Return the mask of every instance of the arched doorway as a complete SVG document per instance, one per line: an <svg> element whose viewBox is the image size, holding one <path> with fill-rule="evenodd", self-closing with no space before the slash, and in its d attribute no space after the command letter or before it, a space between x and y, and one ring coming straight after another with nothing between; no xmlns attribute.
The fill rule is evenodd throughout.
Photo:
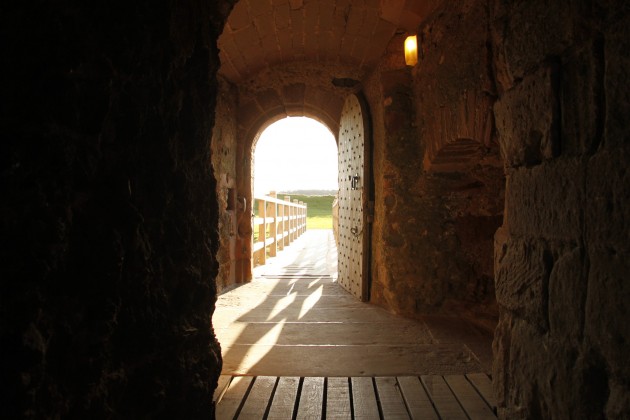
<svg viewBox="0 0 630 420"><path fill-rule="evenodd" d="M276 121L265 129L252 147L253 161L254 196L264 195L272 191L289 193L294 192L335 193L338 188L337 171L337 146L334 136L327 127L317 121L307 117L289 117Z"/></svg>
<svg viewBox="0 0 630 420"><path fill-rule="evenodd" d="M331 240L333 226L332 205L337 195L338 188L337 159L337 145L335 137L327 126L311 118L305 117L292 117L278 120L264 129L252 146L253 212L253 265L258 274L268 269L280 270L278 258L269 261L269 257L280 257L284 250L305 233L310 238L306 247L313 248L320 246L319 242ZM333 268L331 265L330 275L336 277L336 259ZM321 265L319 261L314 265Z"/></svg>

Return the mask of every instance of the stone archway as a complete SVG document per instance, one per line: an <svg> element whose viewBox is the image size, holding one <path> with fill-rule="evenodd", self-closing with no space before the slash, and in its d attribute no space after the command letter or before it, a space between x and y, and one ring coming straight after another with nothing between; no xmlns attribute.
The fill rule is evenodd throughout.
<svg viewBox="0 0 630 420"><path fill-rule="evenodd" d="M374 73L367 62L357 63L352 56L337 60L309 60L299 55L293 58L272 53L251 67L243 66L246 53L235 50L234 45L257 21L247 23L245 18L265 13L261 10L245 10L237 6L219 42L223 48L222 61L226 67L221 70L231 101L230 149L233 154L233 184L239 203L245 203L242 210L234 210L233 276L236 283L251 280L250 234L251 196L251 146L265 125L284 116L307 115L324 122L334 133L338 131L344 98L360 90L364 90L370 106L375 111L374 154L377 167L375 203L375 239L370 267L374 277L374 302L406 315L415 316L427 311L444 310L445 305L453 308L468 300L490 302L492 295L492 226L499 225L503 206L488 198L494 189L501 196L501 169L495 179L484 170L470 177L470 170L493 142L492 98L487 91L492 82L483 61L470 59L469 67L454 70L465 84L444 87L450 74L432 76L441 64L439 54L427 51L421 68L412 72L401 59L404 34L396 34L390 21L397 11L385 10L380 24L388 35L387 52L382 58L383 67ZM445 156L460 152L455 145L458 139L471 139L475 156L462 168L445 168ZM471 47L466 54L477 54L485 48L485 34L478 32ZM481 5L468 15L464 25L475 25L484 19ZM296 2L295 16L313 12L309 7L302 7ZM432 91L415 92L420 83L434 84ZM322 57L338 56L340 51L322 51ZM484 249L483 263L478 262L477 249ZM440 188L448 192L450 200L442 199ZM438 93L448 90L448 104ZM476 203L467 207L465 201L471 195ZM413 115L415 103L421 103L419 114ZM484 241L474 240L481 228ZM462 77L481 73L483 77ZM423 127L422 135L416 129L417 125ZM280 9L269 11L275 17ZM361 9L352 7L351 15ZM497 155L496 146L490 155ZM219 197L229 195L221 191Z"/></svg>

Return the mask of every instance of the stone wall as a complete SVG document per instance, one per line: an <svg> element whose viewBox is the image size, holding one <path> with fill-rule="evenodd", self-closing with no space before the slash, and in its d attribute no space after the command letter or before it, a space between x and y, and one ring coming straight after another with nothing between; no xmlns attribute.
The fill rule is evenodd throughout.
<svg viewBox="0 0 630 420"><path fill-rule="evenodd" d="M398 313L411 316L434 312L469 314L488 319L490 328L495 317L493 269L493 235L502 222L504 185L503 167L494 135L491 105L494 100L494 83L489 62L491 55L488 45L488 11L485 2L468 1L464 2L447 2L422 24L419 31L422 51L418 65L412 69L405 67L401 57L404 35L394 38L380 67L366 83L374 124L374 167L376 191L376 212L373 232L372 301Z"/></svg>
<svg viewBox="0 0 630 420"><path fill-rule="evenodd" d="M217 289L219 293L237 284L235 253L237 237L237 217L240 213L237 208L238 201L236 184L237 174L236 162L237 146L237 125L236 116L238 104L238 95L236 87L223 78L219 78L219 87L215 112L215 121L212 138L212 164L217 184L216 190L219 212L219 238L220 244L217 254L217 260L219 264L219 272L216 279Z"/></svg>
<svg viewBox="0 0 630 420"><path fill-rule="evenodd" d="M630 65L629 8L626 1L580 2L569 8L559 2L535 1L528 2L496 1L492 11L492 29L499 98L494 108L502 152L507 166L506 215L503 227L496 235L495 258L496 289L501 315L494 342L494 382L501 418L627 418L630 408L630 366L627 361L630 336L629 315L630 284L626 279L630 266L630 145L628 80Z"/></svg>
<svg viewBox="0 0 630 420"><path fill-rule="evenodd" d="M212 174L210 144L217 86L214 77L218 63L215 41L232 2L187 1L179 2L39 2L3 4L0 11L3 42L1 186L3 192L0 207L1 311L0 340L2 344L0 418L210 418L211 398L221 366L220 352L210 321L216 296L214 278L217 272L217 216L216 183Z"/></svg>

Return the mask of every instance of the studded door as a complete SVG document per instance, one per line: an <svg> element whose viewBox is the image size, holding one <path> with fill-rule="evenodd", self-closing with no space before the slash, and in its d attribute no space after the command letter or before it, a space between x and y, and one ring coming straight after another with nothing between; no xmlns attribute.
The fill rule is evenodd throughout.
<svg viewBox="0 0 630 420"><path fill-rule="evenodd" d="M338 199L339 211L338 275L338 282L347 290L361 300L368 300L367 272L368 236L367 215L364 211L367 207L369 190L366 183L367 167L367 147L365 113L356 95L349 95L344 105L340 122L338 164L339 176L339 195Z"/></svg>

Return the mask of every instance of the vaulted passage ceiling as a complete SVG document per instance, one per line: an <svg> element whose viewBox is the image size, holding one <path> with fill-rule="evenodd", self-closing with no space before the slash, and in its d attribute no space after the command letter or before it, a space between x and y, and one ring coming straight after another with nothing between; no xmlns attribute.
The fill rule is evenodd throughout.
<svg viewBox="0 0 630 420"><path fill-rule="evenodd" d="M234 83L249 79L266 67L271 68L281 64L296 61L347 65L359 69L371 68L382 55L388 43L397 30L414 32L421 20L439 4L440 0L241 0L234 7L218 43L222 67L220 73Z"/></svg>
<svg viewBox="0 0 630 420"><path fill-rule="evenodd" d="M221 63L219 74L239 88L238 126L242 136L250 143L269 123L288 116L309 116L327 125L333 133L337 132L343 100L382 58L392 38L398 33L415 33L421 21L441 4L443 0L240 0L234 7L218 41Z"/></svg>

